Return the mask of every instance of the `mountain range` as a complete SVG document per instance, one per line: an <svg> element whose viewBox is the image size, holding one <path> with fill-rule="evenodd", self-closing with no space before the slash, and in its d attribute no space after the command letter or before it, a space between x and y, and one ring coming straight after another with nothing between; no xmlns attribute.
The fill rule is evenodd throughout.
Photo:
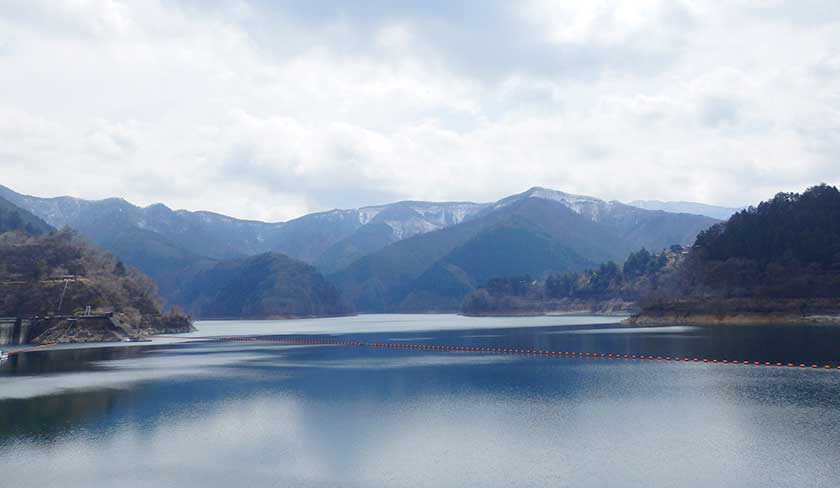
<svg viewBox="0 0 840 488"><path fill-rule="evenodd" d="M392 204L309 214L287 222L265 222L238 219L215 213L201 211L173 210L160 203L144 207L136 206L122 199L86 200L67 196L44 198L20 194L0 184L0 197L38 216L55 228L71 227L95 243L142 270L156 280L164 297L172 299L186 279L213 266L220 260L237 259L268 252L281 253L314 265L328 272L340 269L360 257L404 238L456 224L483 208L482 204L462 203L399 202Z"/></svg>
<svg viewBox="0 0 840 488"><path fill-rule="evenodd" d="M520 274L543 276L554 272L579 271L609 260L623 261L632 251L642 248L661 249L674 244L689 245L699 232L717 221L705 216L645 210L623 204L536 187L525 192L505 198L485 207L460 224L399 241L357 260L343 270L329 276L360 311L374 312L403 311L457 310L465 296L490 278Z"/></svg>
<svg viewBox="0 0 840 488"><path fill-rule="evenodd" d="M492 203L404 201L390 204L316 213L285 222L265 222L238 219L211 212L174 210L160 203L141 208L119 198L92 201L69 197L43 198L20 194L0 185L0 196L57 228L68 226L155 279L168 302L190 305L191 290L210 290L203 281L223 275L219 269L249 269L247 258L270 253L276 261L282 255L313 265L342 291L344 299L360 311L423 310L457 310L464 295L490 277L520 273L541 274L592 267L605 260L622 260L632 251L643 247L655 250L674 244L690 244L698 233L717 221L702 215L642 209L634 206L537 187Z"/></svg>
<svg viewBox="0 0 840 488"><path fill-rule="evenodd" d="M182 332L190 330L189 318L177 310L162 316L155 283L138 270L126 267L121 259L91 245L77 231L64 227L58 231L38 217L0 197L0 316L25 317L63 312L77 312L87 306L121 312L120 321L133 330L137 328ZM170 302L183 306L192 314L203 318L252 317L303 317L348 314L352 309L341 299L339 291L311 266L282 254L265 253L250 257L216 261L205 258L203 271L194 268L192 276L182 276L177 296ZM70 341L115 339L101 321L90 319L77 331L61 320L41 323L47 330L50 340ZM133 232L128 232L120 242L130 243ZM182 265L175 256L173 264ZM9 337L0 337L0 344Z"/></svg>

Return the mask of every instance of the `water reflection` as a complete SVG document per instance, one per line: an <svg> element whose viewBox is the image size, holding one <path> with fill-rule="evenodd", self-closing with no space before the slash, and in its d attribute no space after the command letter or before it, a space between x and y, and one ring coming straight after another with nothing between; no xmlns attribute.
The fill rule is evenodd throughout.
<svg viewBox="0 0 840 488"><path fill-rule="evenodd" d="M696 364L690 365L315 346L190 343L135 348L42 352L43 357L0 371L0 474L5 485L86 486L108 484L124 486L430 486L834 486L840 474L836 459L840 458L840 373ZM556 328L394 332L353 332L346 336L363 340L410 340L488 346L504 341L523 346L601 351L656 349L727 354L727 338L752 345L751 353L785 353L781 336L743 332L697 329L638 333L606 332L598 326L569 335ZM821 344L796 353L813 359L838 352ZM805 339L828 333L801 330ZM788 344L808 343L803 337L792 337Z"/></svg>

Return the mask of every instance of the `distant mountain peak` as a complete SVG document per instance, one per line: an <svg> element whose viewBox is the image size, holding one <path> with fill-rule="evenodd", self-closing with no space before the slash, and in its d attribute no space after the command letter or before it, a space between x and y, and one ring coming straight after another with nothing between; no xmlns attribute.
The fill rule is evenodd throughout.
<svg viewBox="0 0 840 488"><path fill-rule="evenodd" d="M504 198L496 202L492 207L497 209L531 198L537 198L557 202L568 208L574 212L590 219L594 221L598 221L604 213L616 206L621 204L613 201L609 202L591 196L574 194L539 186L535 186L521 193Z"/></svg>
<svg viewBox="0 0 840 488"><path fill-rule="evenodd" d="M171 208L162 203L158 202L159 203L154 203L144 207L144 210L167 211L168 212L172 211Z"/></svg>
<svg viewBox="0 0 840 488"><path fill-rule="evenodd" d="M605 203L604 200L594 197L570 193L559 190L538 186L534 186L523 192L504 198L496 203L517 201L526 198L539 198L562 202L575 202L584 201Z"/></svg>
<svg viewBox="0 0 840 488"><path fill-rule="evenodd" d="M603 202L605 201L598 198L585 195L574 194L562 191L539 186L535 186L526 191L525 194L530 197L537 198L541 198L559 201L580 201Z"/></svg>

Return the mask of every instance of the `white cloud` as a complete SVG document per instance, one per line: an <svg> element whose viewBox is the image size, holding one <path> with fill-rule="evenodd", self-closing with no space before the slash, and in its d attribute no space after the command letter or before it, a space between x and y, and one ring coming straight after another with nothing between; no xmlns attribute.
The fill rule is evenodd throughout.
<svg viewBox="0 0 840 488"><path fill-rule="evenodd" d="M407 198L489 201L537 184L614 199L682 199L728 204L752 203L782 190L796 190L821 181L840 183L840 55L840 11L825 2L775 2L771 8L754 2L579 2L388 2L354 3L325 0L300 2L80 1L27 1L0 4L0 183L36 195L70 194L90 198L122 196L141 205L161 201L175 207L212 210L241 217L279 220L337 206L349 207Z"/></svg>

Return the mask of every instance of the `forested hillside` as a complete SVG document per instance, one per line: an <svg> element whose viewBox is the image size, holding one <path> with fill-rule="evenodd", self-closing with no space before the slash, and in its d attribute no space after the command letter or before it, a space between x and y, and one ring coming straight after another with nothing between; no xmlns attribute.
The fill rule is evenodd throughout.
<svg viewBox="0 0 840 488"><path fill-rule="evenodd" d="M781 298L832 297L840 296L840 193L835 187L820 185L809 189L803 193L780 193L771 200L735 214L728 222L716 225L699 234L682 274L683 291L691 294L727 297L777 297Z"/></svg>
<svg viewBox="0 0 840 488"><path fill-rule="evenodd" d="M147 332L191 329L189 318L176 312L163 314L155 285L150 279L135 269L128 267L108 253L93 248L71 231L65 230L44 235L30 235L16 231L0 234L0 316L30 318L34 317L79 315L89 307L94 314L111 314L129 332ZM70 328L66 318L43 324L45 330L51 328Z"/></svg>
<svg viewBox="0 0 840 488"><path fill-rule="evenodd" d="M324 279L312 266L278 253L267 253L253 257L226 261L219 263L207 270L199 273L186 283L176 299L195 315L204 318L286 318L342 315L350 312L350 308L342 302L338 290Z"/></svg>
<svg viewBox="0 0 840 488"><path fill-rule="evenodd" d="M0 197L0 233L11 231L21 231L28 234L35 235L43 234L54 230L46 222L29 212L16 206L4 198Z"/></svg>
<svg viewBox="0 0 840 488"><path fill-rule="evenodd" d="M680 245L668 250L652 253L644 249L631 254L621 266L610 260L594 268L579 272L567 272L547 275L544 279L535 278L530 275L510 276L490 279L486 284L468 295L464 300L462 310L467 315L506 315L575 312L586 313L625 313L638 310L638 303L641 298L657 291L660 286L667 285L683 260L684 250Z"/></svg>
<svg viewBox="0 0 840 488"><path fill-rule="evenodd" d="M685 262L670 284L649 295L642 303L646 315L664 314L688 315L706 313L722 315L760 313L769 314L805 315L834 314L840 311L840 192L833 186L819 185L800 193L780 193L771 200L737 213L727 222L716 225L699 235Z"/></svg>

